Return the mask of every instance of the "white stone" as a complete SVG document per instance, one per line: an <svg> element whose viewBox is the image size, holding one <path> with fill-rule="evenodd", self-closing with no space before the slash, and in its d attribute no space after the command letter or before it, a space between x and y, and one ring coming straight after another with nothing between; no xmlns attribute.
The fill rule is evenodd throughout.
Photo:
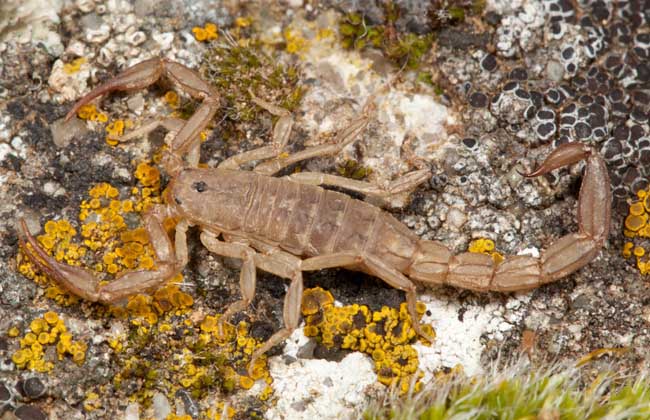
<svg viewBox="0 0 650 420"><path fill-rule="evenodd" d="M174 38L174 33L170 32L166 32L162 33L154 31L151 38L159 44L161 50L167 50L170 48Z"/></svg>
<svg viewBox="0 0 650 420"><path fill-rule="evenodd" d="M124 414L122 418L124 420L139 420L139 404L136 402L132 402L134 403L129 404L125 410Z"/></svg>
<svg viewBox="0 0 650 420"><path fill-rule="evenodd" d="M63 61L59 59L54 64L48 82L51 89L56 93L55 98L58 102L67 102L77 100L87 89L87 80L90 74L90 66L86 63L81 64L80 69L76 72L70 74L65 71Z"/></svg>
<svg viewBox="0 0 650 420"><path fill-rule="evenodd" d="M270 373L274 379L272 386L278 399L277 403L264 414L267 419L285 419L300 420L352 418L359 415L359 410L365 406L366 388L374 386L377 380L370 358L363 354L356 352L347 356L339 363L322 360L299 360L289 365L285 364L280 357L270 358Z"/></svg>
<svg viewBox="0 0 650 420"><path fill-rule="evenodd" d="M155 392L152 398L152 402L154 417L157 420L165 420L172 412L170 404L166 396L159 392Z"/></svg>

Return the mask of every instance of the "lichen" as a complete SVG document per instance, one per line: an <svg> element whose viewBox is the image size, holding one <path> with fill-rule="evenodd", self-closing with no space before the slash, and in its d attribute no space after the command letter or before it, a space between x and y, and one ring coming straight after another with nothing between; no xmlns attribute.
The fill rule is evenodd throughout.
<svg viewBox="0 0 650 420"><path fill-rule="evenodd" d="M207 22L203 27L195 27L191 30L194 35L196 40L200 42L205 42L214 40L218 39L218 31L217 33L218 28L216 24Z"/></svg>
<svg viewBox="0 0 650 420"><path fill-rule="evenodd" d="M412 345L418 337L414 329L405 302L398 309L383 307L378 311L371 311L367 306L355 304L341 307L334 306L334 299L330 292L318 287L303 291L302 310L306 325L304 331L306 336L315 338L323 345L329 348L337 347L342 349L364 352L372 357L379 382L386 385L399 387L403 392L407 392L413 385L417 390L421 385L419 381L423 374L418 368L418 355ZM430 325L422 326L431 337L436 336ZM417 310L420 316L427 310L423 304L418 303Z"/></svg>
<svg viewBox="0 0 650 420"><path fill-rule="evenodd" d="M48 311L41 317L33 319L23 337L19 339L20 349L14 352L11 359L18 368L39 372L51 372L55 366L55 361L45 356L49 346L55 349L58 360L63 360L66 356L70 356L72 361L81 366L85 362L88 345L83 341L76 341L72 339L72 334L68 332L66 325L56 312ZM10 336L17 337L20 333L18 327L13 327Z"/></svg>
<svg viewBox="0 0 650 420"><path fill-rule="evenodd" d="M647 252L650 247L650 226L647 221L650 215L650 188L638 191L636 199L629 205L628 214L625 218L623 232L626 237L630 239L624 243L622 253L625 258L634 258L636 262L636 266L640 273L644 275L650 274L650 259Z"/></svg>
<svg viewBox="0 0 650 420"><path fill-rule="evenodd" d="M470 243L467 251L475 253L480 253L491 256L496 264L501 263L504 259L503 255L496 251L494 242L490 239L484 238L478 238Z"/></svg>

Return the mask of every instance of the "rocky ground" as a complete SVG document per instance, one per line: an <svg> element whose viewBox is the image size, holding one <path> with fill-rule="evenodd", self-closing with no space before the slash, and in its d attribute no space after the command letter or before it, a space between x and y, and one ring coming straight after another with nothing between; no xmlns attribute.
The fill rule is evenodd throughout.
<svg viewBox="0 0 650 420"><path fill-rule="evenodd" d="M234 320L245 328L230 347L216 347L209 320L238 298L238 264L206 252L193 229L189 236L190 262L174 285L150 299L131 300L122 310L75 300L37 274L19 252L17 221L23 217L31 231L53 241L51 249L67 262L93 268L101 278L148 261L146 238L130 263L118 250L125 231L136 232L143 208L161 201L160 192L169 180L155 158L166 137L163 129L121 145L111 139L161 116L189 117L198 104L166 85L110 96L66 123L62 120L73 102L126 67L159 55L196 69L220 91L222 110L205 132L200 161L211 167L230 156L268 143L276 118L253 104L250 93L291 110L295 121L288 152L334 141L340 131L364 114L369 120L368 128L336 157L314 159L286 169L330 172L383 185L415 169L430 168L432 176L414 191L371 202L385 208L423 238L439 240L456 253L465 252L475 239L491 239L499 254L538 254L556 239L577 229L576 212L582 164L533 180L520 175L535 168L552 148L569 141L583 141L602 153L610 171L614 198L610 239L596 260L572 275L529 292L483 294L446 287L421 287L419 297L426 305L423 321L432 325L437 336L431 347L412 340L420 383L460 365L466 375L479 375L491 365L524 356L532 365L583 360L587 377L606 368L633 373L647 365L650 312L647 278L639 272L645 260L623 257L624 243L647 249L643 234L649 208L640 211L641 227L624 224L637 192L647 189L650 164L650 3L642 1L491 1L375 2L335 1L239 2L122 0L7 3L0 5L0 417L5 418L227 418L337 418L358 416L370 399L381 398L387 388L378 381L377 356L323 345L324 338L307 338L303 326L271 354L254 382L241 370L248 350L281 326L284 281L260 272L254 305ZM404 295L371 277L341 269L305 274L306 286L327 289L340 307L366 304L371 312L400 305Z"/></svg>

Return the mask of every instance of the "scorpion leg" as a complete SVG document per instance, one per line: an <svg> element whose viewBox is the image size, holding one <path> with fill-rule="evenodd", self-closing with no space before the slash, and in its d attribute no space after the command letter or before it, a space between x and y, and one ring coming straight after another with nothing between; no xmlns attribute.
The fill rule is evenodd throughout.
<svg viewBox="0 0 650 420"><path fill-rule="evenodd" d="M146 123L140 127L132 131L125 135L114 138L119 142L126 142L138 137L144 136L161 127L165 128L169 132L168 134L174 139L185 123L185 120L169 117L167 118L156 119ZM190 145L186 158L186 160L190 167L197 167L200 159L200 139L198 138Z"/></svg>
<svg viewBox="0 0 650 420"><path fill-rule="evenodd" d="M125 142L130 141L135 138L141 137L146 135L161 127L175 134L180 130L185 122L186 121L178 118L163 118L161 119L155 119L147 122L141 126L122 136L116 137L114 139L119 142Z"/></svg>
<svg viewBox="0 0 650 420"><path fill-rule="evenodd" d="M281 154L287 144L294 122L292 114L286 109L276 106L257 97L250 91L249 92L253 101L259 106L265 109L274 115L280 117L278 121L274 125L271 145L240 153L225 160L218 165L218 168L238 170L242 164L254 161L267 159L275 157Z"/></svg>
<svg viewBox="0 0 650 420"><path fill-rule="evenodd" d="M86 300L104 303L113 303L136 293L157 288L170 278L177 274L187 262L187 248L184 242L186 238L187 223L183 221L177 225L175 241L176 252L163 226L163 220L169 216L166 206L155 206L145 217L145 224L152 245L156 254L158 269L153 271L133 271L125 273L106 285L100 285L98 280L90 271L58 262L44 251L28 230L24 220L20 221L21 228L19 232L20 243L27 257L42 271L72 293Z"/></svg>
<svg viewBox="0 0 650 420"><path fill-rule="evenodd" d="M220 318L218 322L218 334L223 337L223 324L229 320L235 313L245 309L250 305L255 294L256 282L256 269L254 256L256 253L252 248L245 244L224 242L218 239L217 235L208 231L202 231L200 235L200 239L202 243L209 251L222 256L242 259L243 262L240 274L240 283L241 299L229 305Z"/></svg>
<svg viewBox="0 0 650 420"><path fill-rule="evenodd" d="M144 88L156 82L163 74L162 61L156 57L141 62L125 70L117 76L95 88L80 99L66 115L65 121L69 121L76 112L82 107L96 98L112 91L121 91Z"/></svg>
<svg viewBox="0 0 650 420"><path fill-rule="evenodd" d="M291 280L285 299L283 310L284 327L275 333L257 349L252 354L248 371L250 375L257 359L274 346L284 341L299 326L303 285L301 267L301 261L298 257L271 247L265 247L264 253L257 252L252 248L244 244L226 242L218 239L216 235L210 232L204 231L201 235L201 240L208 250L219 255L243 259L244 263L240 277L240 283L242 299L231 304L219 320L219 327L221 331L222 318L224 322L236 312L245 309L251 302L254 296L256 279L255 271L256 267L280 277L287 278Z"/></svg>
<svg viewBox="0 0 650 420"><path fill-rule="evenodd" d="M325 185L338 187L370 196L385 197L407 191L411 191L419 185L425 182L430 178L431 174L428 169L423 169L410 172L391 182L384 188L368 182L356 180L335 175L316 172L300 172L287 176L286 178L300 183L312 185Z"/></svg>
<svg viewBox="0 0 650 420"><path fill-rule="evenodd" d="M276 332L259 347L253 352L249 366L248 372L250 376L257 359L277 344L281 343L286 340L299 325L301 313L301 304L303 292L303 280L302 273L297 265L293 267L289 265L282 267L282 271L291 270L291 276L287 276L291 281L285 297L283 308L283 318L284 326ZM276 266L280 264L276 262L271 264ZM269 270L265 270L277 275L280 275Z"/></svg>
<svg viewBox="0 0 650 420"><path fill-rule="evenodd" d="M255 103L262 108L274 115L280 117L276 124L275 124L272 137L279 153L281 153L288 142L294 122L291 112L281 107L272 104L257 97L249 90L253 101Z"/></svg>
<svg viewBox="0 0 650 420"><path fill-rule="evenodd" d="M279 157L263 163L255 167L254 171L263 175L272 175L285 168L293 164L310 158L335 155L341 152L341 150L358 139L358 135L363 131L369 122L368 118L364 116L354 121L341 132L337 136L333 144L326 144L310 147L285 157Z"/></svg>
<svg viewBox="0 0 650 420"><path fill-rule="evenodd" d="M375 256L365 256L361 254L353 252L342 252L307 258L301 262L301 270L306 271L319 270L328 268L341 267L345 267L349 269L360 269L381 279L391 286L406 293L407 308L412 321L413 327L417 334L429 341L433 342L434 339L423 330L421 324L418 319L416 308L417 299L416 290L416 285L407 277L396 269L389 266L379 258Z"/></svg>
<svg viewBox="0 0 650 420"><path fill-rule="evenodd" d="M423 330L422 325L418 319L416 307L417 302L416 285L411 280L398 270L388 265L380 258L376 256L363 256L363 265L367 268L367 272L381 279L396 289L404 291L406 295L406 299L407 307L415 332L420 336L433 344L434 338L429 335Z"/></svg>

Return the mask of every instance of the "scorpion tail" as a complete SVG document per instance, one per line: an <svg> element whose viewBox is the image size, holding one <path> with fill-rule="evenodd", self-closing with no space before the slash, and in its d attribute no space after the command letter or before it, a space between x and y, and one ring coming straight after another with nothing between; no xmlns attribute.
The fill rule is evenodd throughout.
<svg viewBox="0 0 650 420"><path fill-rule="evenodd" d="M477 253L464 253L454 256L443 244L433 241L421 240L406 273L413 279L430 284L444 284L479 291L499 291L504 292L526 290L557 280L574 272L587 264L596 257L608 236L610 226L611 198L610 183L606 165L602 157L585 144L575 142L562 145L553 151L537 170L524 176L529 177L539 176L561 167L586 159L586 169L578 200L578 232L565 235L552 243L537 257L525 255L512 256L499 263L494 262L491 256Z"/></svg>

